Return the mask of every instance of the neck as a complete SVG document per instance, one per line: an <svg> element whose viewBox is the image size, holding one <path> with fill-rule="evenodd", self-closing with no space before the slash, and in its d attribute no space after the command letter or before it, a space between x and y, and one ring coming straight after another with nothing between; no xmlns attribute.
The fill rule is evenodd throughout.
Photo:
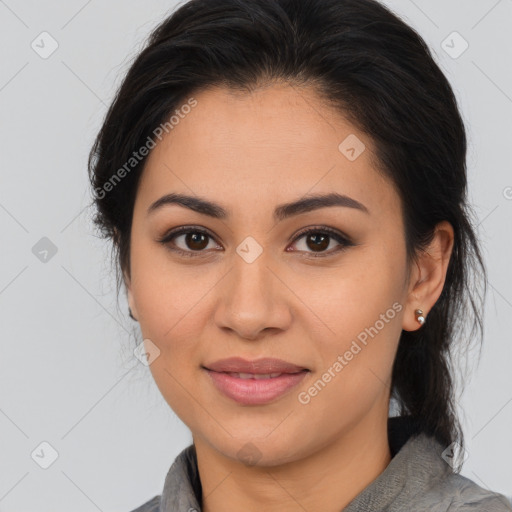
<svg viewBox="0 0 512 512"><path fill-rule="evenodd" d="M203 512L229 512L240 511L295 512L299 510L322 510L326 512L338 512L351 502L358 494L383 472L391 460L387 431L387 414L378 421L374 417L366 418L309 456L276 466L247 466L220 453L200 438L194 440L203 495L201 507Z"/></svg>

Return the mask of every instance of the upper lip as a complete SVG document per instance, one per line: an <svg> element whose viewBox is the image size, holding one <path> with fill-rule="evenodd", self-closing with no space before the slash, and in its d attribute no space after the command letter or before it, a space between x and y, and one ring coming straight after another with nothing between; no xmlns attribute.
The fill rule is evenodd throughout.
<svg viewBox="0 0 512 512"><path fill-rule="evenodd" d="M295 373L308 369L304 367L296 365L280 359L270 358L262 358L255 360L247 360L240 357L230 357L232 358L222 359L203 366L208 369L218 372L249 373L256 374L285 373Z"/></svg>

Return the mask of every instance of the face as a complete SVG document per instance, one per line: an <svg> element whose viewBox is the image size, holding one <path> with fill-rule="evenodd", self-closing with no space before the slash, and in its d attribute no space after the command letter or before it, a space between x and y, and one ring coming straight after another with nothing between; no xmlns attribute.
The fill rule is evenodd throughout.
<svg viewBox="0 0 512 512"><path fill-rule="evenodd" d="M394 186L373 167L371 140L322 102L311 89L300 89L282 84L245 95L217 87L195 94L195 106L175 124L150 153L138 188L133 215L130 276L127 280L129 302L134 316L138 319L148 352L160 351L149 367L165 400L191 431L194 437L228 457L237 458L250 442L257 448L260 465L299 459L358 429L368 418L387 417L392 364L403 325L408 277L401 203ZM235 356L246 359L277 358L306 369L301 375L279 377L282 386L294 385L276 396L271 395L269 380L256 390L259 380L246 381L226 376L243 397L228 395L219 389L207 368L219 360ZM179 194L217 204L217 208L201 211L167 200L150 209L157 200L169 194ZM308 198L332 194L349 197L340 202L311 203L305 208L276 208ZM184 226L185 232L171 233Z"/></svg>

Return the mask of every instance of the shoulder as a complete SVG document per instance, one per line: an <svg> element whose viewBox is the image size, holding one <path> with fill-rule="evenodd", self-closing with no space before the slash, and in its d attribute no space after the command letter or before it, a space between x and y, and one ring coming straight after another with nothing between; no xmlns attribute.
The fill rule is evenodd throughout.
<svg viewBox="0 0 512 512"><path fill-rule="evenodd" d="M478 511L493 512L512 512L512 505L509 500L503 495L486 489L480 486L472 480L457 473L452 473L440 481L437 486L431 488L429 494L430 501L429 510L434 510L440 512L474 512Z"/></svg>
<svg viewBox="0 0 512 512"><path fill-rule="evenodd" d="M160 495L157 495L152 498L132 511L130 512L159 512L160 502Z"/></svg>
<svg viewBox="0 0 512 512"><path fill-rule="evenodd" d="M484 488L468 478L454 472L446 481L446 487L455 489L454 498L454 510L462 512L480 510L484 510L488 512L512 512L512 505L509 500L503 495Z"/></svg>

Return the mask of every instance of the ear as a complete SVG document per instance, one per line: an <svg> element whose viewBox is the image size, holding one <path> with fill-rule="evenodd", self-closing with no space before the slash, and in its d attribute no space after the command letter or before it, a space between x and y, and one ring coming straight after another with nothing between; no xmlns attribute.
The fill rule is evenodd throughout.
<svg viewBox="0 0 512 512"><path fill-rule="evenodd" d="M423 316L428 323L428 314L440 296L444 286L447 271L454 244L454 231L452 225L446 221L442 221L436 226L432 241L426 249L418 254L415 265L411 269L408 294L402 325L402 329L408 331L414 331L421 327L414 310L419 309L423 311Z"/></svg>
<svg viewBox="0 0 512 512"><path fill-rule="evenodd" d="M139 319L138 318L138 312L137 312L133 295L131 283L131 278L127 269L122 269L123 281L126 289L127 295L127 300L131 313L135 320ZM119 247L121 237L118 229L114 226L112 236L114 244Z"/></svg>
<svg viewBox="0 0 512 512"><path fill-rule="evenodd" d="M126 289L127 295L127 299L130 310L135 320L138 321L138 314L133 295L131 279L127 272L123 271L123 278Z"/></svg>

